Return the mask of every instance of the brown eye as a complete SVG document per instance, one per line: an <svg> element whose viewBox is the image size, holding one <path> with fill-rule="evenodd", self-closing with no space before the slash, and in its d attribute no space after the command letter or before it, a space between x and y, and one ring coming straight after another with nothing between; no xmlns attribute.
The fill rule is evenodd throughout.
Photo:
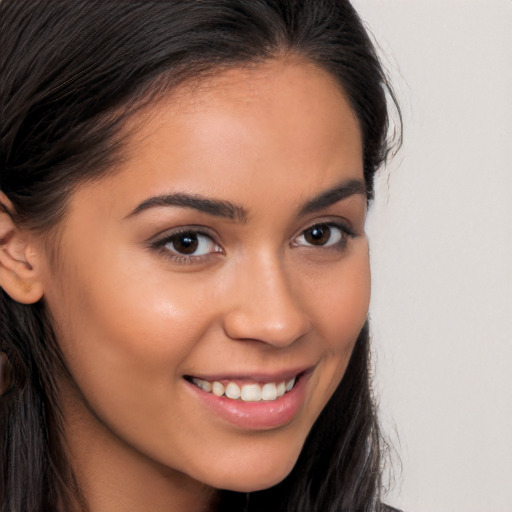
<svg viewBox="0 0 512 512"><path fill-rule="evenodd" d="M311 227L304 231L297 239L297 244L301 245L323 247L327 247L332 246L341 242L347 237L347 231L342 228L335 225L327 224L319 224Z"/></svg>
<svg viewBox="0 0 512 512"><path fill-rule="evenodd" d="M329 241L331 234L331 230L329 226L325 225L318 225L320 226L315 226L305 231L304 236L305 240L312 245L325 245Z"/></svg>
<svg viewBox="0 0 512 512"><path fill-rule="evenodd" d="M193 254L197 250L199 243L197 233L181 233L172 237L171 243L172 247L178 252L182 254Z"/></svg>
<svg viewBox="0 0 512 512"><path fill-rule="evenodd" d="M165 247L170 253L175 253L173 254L192 258L203 256L220 251L219 247L209 235L194 231L183 231L171 235L160 242L156 245Z"/></svg>

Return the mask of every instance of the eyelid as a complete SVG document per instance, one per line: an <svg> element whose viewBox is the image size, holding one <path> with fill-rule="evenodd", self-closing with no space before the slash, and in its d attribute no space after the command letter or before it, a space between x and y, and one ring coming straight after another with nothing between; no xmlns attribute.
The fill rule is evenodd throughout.
<svg viewBox="0 0 512 512"><path fill-rule="evenodd" d="M318 218L310 222L297 233L294 237L294 239L301 235L306 231L316 226L320 226L324 225L336 227L340 229L348 234L352 236L356 236L357 232L353 226L352 222L347 219L343 217L335 216L326 217Z"/></svg>
<svg viewBox="0 0 512 512"><path fill-rule="evenodd" d="M152 245L161 243L169 239L174 236L185 233L194 233L202 235L207 236L213 240L217 245L220 245L217 234L210 228L202 225L183 225L175 228L166 229L155 235L148 240L148 245Z"/></svg>
<svg viewBox="0 0 512 512"><path fill-rule="evenodd" d="M343 249L348 241L349 238L354 238L357 234L352 225L347 219L343 219L339 217L334 218L330 217L330 218L317 219L313 222L310 223L304 228L292 239L291 246L294 247L304 247L308 249L337 250ZM298 240L300 237L304 237L307 231L318 226L326 226L330 228L335 228L341 232L341 239L333 243L322 245L316 245L307 243L299 243Z"/></svg>
<svg viewBox="0 0 512 512"><path fill-rule="evenodd" d="M216 234L209 228L205 226L195 225L186 225L166 230L151 238L146 244L152 249L161 252L164 256L169 258L179 264L186 264L201 263L210 257L217 254L222 254L224 251L221 244L218 242ZM193 233L200 236L208 237L219 250L200 255L190 255L174 252L165 247L175 237L181 234L186 234Z"/></svg>

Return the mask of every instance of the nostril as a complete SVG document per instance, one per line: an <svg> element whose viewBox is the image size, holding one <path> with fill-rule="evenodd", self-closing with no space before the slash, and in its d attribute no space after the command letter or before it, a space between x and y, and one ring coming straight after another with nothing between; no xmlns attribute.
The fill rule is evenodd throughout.
<svg viewBox="0 0 512 512"><path fill-rule="evenodd" d="M301 290L296 289L295 281L277 253L261 250L250 254L244 264L237 267L236 279L232 282L233 292L224 310L223 319L225 332L229 338L237 340L252 340L282 346L286 346L296 341L310 330L312 324L307 307L301 300Z"/></svg>
<svg viewBox="0 0 512 512"><path fill-rule="evenodd" d="M268 312L263 309L259 310L254 306L249 310L242 310L232 311L225 316L224 325L224 330L229 338L237 340L252 340L280 346L286 346L293 343L304 336L310 329L310 323L306 315L299 311L278 311Z"/></svg>

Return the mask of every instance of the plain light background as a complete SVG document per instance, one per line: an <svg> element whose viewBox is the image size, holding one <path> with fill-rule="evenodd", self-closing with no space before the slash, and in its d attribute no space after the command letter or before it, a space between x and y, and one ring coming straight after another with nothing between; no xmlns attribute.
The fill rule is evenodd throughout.
<svg viewBox="0 0 512 512"><path fill-rule="evenodd" d="M377 180L377 198L370 211L368 226L371 248L373 287L371 314L377 381L384 426L400 457L392 465L398 481L386 500L407 512L512 512L512 49L512 0L353 0L354 5L371 30L380 47L400 101L404 119L404 148Z"/></svg>

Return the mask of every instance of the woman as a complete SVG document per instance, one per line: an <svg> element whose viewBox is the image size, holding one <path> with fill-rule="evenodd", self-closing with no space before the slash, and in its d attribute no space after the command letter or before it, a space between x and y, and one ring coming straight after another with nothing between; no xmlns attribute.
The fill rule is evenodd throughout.
<svg viewBox="0 0 512 512"><path fill-rule="evenodd" d="M2 41L0 219L1 350L15 372L14 386L1 400L3 511L204 511L208 510L371 511L386 510L380 503L381 442L369 382L367 317L370 275L364 222L374 174L388 154L387 84L373 48L353 8L346 1L242 0L75 2L2 0L0 7Z"/></svg>

